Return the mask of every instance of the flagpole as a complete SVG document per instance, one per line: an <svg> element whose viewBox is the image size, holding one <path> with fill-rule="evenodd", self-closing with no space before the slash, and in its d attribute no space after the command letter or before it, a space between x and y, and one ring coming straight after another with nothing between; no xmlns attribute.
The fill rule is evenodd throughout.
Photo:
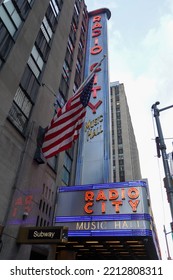
<svg viewBox="0 0 173 280"><path fill-rule="evenodd" d="M105 54L99 62L98 62L89 75L83 82L77 90L75 94L78 94L81 89L88 81L95 72L97 70L98 66L100 66L103 60L104 60L106 56Z"/></svg>

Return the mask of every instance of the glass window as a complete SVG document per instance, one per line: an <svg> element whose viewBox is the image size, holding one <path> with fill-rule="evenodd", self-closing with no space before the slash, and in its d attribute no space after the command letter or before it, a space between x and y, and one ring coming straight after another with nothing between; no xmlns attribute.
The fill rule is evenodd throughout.
<svg viewBox="0 0 173 280"><path fill-rule="evenodd" d="M59 12L59 8L57 4L57 1L55 0L51 0L50 3L50 5L55 16L56 18L58 16Z"/></svg>
<svg viewBox="0 0 173 280"><path fill-rule="evenodd" d="M74 49L74 48L71 38L70 40L70 36L68 39L68 43L67 47L71 55L73 53Z"/></svg>
<svg viewBox="0 0 173 280"><path fill-rule="evenodd" d="M75 94L78 88L77 84L75 83L74 82L73 90L74 94Z"/></svg>
<svg viewBox="0 0 173 280"><path fill-rule="evenodd" d="M44 63L38 51L37 52L37 48L34 46L32 50L31 54L39 67L41 70L43 67L43 65Z"/></svg>
<svg viewBox="0 0 173 280"><path fill-rule="evenodd" d="M54 156L48 159L48 165L56 172L57 165L57 161L58 157L56 156Z"/></svg>
<svg viewBox="0 0 173 280"><path fill-rule="evenodd" d="M77 58L76 67L77 70L79 74L81 70L81 64Z"/></svg>
<svg viewBox="0 0 173 280"><path fill-rule="evenodd" d="M70 172L72 164L72 160L68 154L66 152L65 155L64 164L66 168L69 172Z"/></svg>
<svg viewBox="0 0 173 280"><path fill-rule="evenodd" d="M8 31L3 22L0 19L0 57L2 62L2 64L4 59L4 62L7 56L10 51L10 50L14 44L14 41Z"/></svg>
<svg viewBox="0 0 173 280"><path fill-rule="evenodd" d="M62 181L66 184L64 185L68 185L69 183L70 178L70 174L69 174L68 170L66 170L65 166L63 169Z"/></svg>
<svg viewBox="0 0 173 280"><path fill-rule="evenodd" d="M32 104L21 88L18 88L18 89L14 97L12 106L9 112L9 116L8 117L13 124L23 133L24 133L32 107Z"/></svg>
<svg viewBox="0 0 173 280"><path fill-rule="evenodd" d="M58 109L58 107L61 108L65 105L66 102L65 99L61 94L62 93L59 93L56 98L56 104L55 104L57 107Z"/></svg>
<svg viewBox="0 0 173 280"><path fill-rule="evenodd" d="M45 38L48 43L49 43L50 39L51 40L53 33L51 28L46 18L45 16L41 25L41 29Z"/></svg>
<svg viewBox="0 0 173 280"><path fill-rule="evenodd" d="M64 61L63 68L63 77L67 82L69 78L69 76L70 70L66 62L67 61Z"/></svg>
<svg viewBox="0 0 173 280"><path fill-rule="evenodd" d="M79 44L79 48L82 52L84 48L83 43L80 39Z"/></svg>
<svg viewBox="0 0 173 280"><path fill-rule="evenodd" d="M21 18L18 13L16 9L11 0L4 0L3 4L0 7L0 16L2 19L2 20L6 26L9 32L13 37L15 33L19 27L22 22Z"/></svg>
<svg viewBox="0 0 173 280"><path fill-rule="evenodd" d="M76 4L75 4L74 8L78 17L79 14L79 10Z"/></svg>
<svg viewBox="0 0 173 280"><path fill-rule="evenodd" d="M30 55L28 62L28 64L30 67L35 76L38 78L40 74L40 71L37 66L35 62L31 56Z"/></svg>
<svg viewBox="0 0 173 280"><path fill-rule="evenodd" d="M74 19L71 26L72 30L72 31L76 32L77 30L77 26L75 22L74 23Z"/></svg>
<svg viewBox="0 0 173 280"><path fill-rule="evenodd" d="M81 30L84 34L85 32L85 28L83 22L82 23Z"/></svg>
<svg viewBox="0 0 173 280"><path fill-rule="evenodd" d="M66 151L65 155L63 169L62 176L62 180L67 186L69 183L70 179L70 175L72 163L72 159Z"/></svg>
<svg viewBox="0 0 173 280"><path fill-rule="evenodd" d="M35 46L35 44L32 50L31 54L28 61L28 65L29 65L32 71L37 78L39 78L39 76L42 70L44 64L43 60L40 55Z"/></svg>
<svg viewBox="0 0 173 280"><path fill-rule="evenodd" d="M1 4L0 9L0 16L6 27L11 35L11 36L15 36L14 35L17 29L16 28L14 24L11 20L7 13L6 12L3 6Z"/></svg>
<svg viewBox="0 0 173 280"><path fill-rule="evenodd" d="M21 89L20 87L19 87L14 97L14 101L18 106L26 117L29 117L31 109L32 109L32 104Z"/></svg>
<svg viewBox="0 0 173 280"><path fill-rule="evenodd" d="M122 144L122 136L118 136L118 144Z"/></svg>

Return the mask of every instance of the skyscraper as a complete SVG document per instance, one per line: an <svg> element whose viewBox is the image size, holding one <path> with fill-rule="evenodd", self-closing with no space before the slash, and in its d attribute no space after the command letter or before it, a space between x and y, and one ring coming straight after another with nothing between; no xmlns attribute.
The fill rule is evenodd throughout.
<svg viewBox="0 0 173 280"><path fill-rule="evenodd" d="M141 175L139 159L138 151L134 132L128 105L124 87L124 85L118 82L114 82L110 84L111 90L111 109L112 131L112 157L113 179L114 182L134 180L141 180Z"/></svg>
<svg viewBox="0 0 173 280"><path fill-rule="evenodd" d="M30 226L52 226L57 188L60 185L69 185L74 182L75 160L75 146L71 149L45 161L40 152L40 140L45 127L47 127L53 116L56 109L63 106L68 99L73 94L83 81L83 74L85 54L88 14L83 0L36 0L27 0L18 1L1 1L0 8L0 154L1 158L0 165L0 221L1 259L20 259L39 258L47 258L48 250L44 248L41 253L35 245L19 246L16 242L20 227L25 225Z"/></svg>

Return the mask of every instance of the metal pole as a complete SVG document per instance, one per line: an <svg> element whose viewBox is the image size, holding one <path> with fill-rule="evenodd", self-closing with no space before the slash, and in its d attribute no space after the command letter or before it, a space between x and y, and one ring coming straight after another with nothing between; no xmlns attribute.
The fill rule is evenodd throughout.
<svg viewBox="0 0 173 280"><path fill-rule="evenodd" d="M167 235L165 225L164 226L164 231L166 244L168 256L167 259L170 260L171 260L171 258L168 244Z"/></svg>
<svg viewBox="0 0 173 280"><path fill-rule="evenodd" d="M159 116L160 111L162 111L170 108L173 107L173 105L159 110L156 106L160 104L161 103L157 102L151 106L154 112L154 117L155 117L158 134L159 140L159 149L161 150L163 163L165 175L166 182L165 183L166 191L167 189L168 200L170 204L170 207L172 219L173 222L173 189L172 180L168 163L168 160L166 152L166 146L165 144L161 126Z"/></svg>

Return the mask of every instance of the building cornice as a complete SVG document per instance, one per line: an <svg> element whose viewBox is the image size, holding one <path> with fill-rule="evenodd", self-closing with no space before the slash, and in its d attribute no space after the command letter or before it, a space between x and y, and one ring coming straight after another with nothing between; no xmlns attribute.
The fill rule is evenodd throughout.
<svg viewBox="0 0 173 280"><path fill-rule="evenodd" d="M107 15L108 21L111 17L111 13L109 9L107 8L102 8L100 9L99 9L92 11L88 13L89 17L94 16L95 16L102 13L106 13Z"/></svg>

